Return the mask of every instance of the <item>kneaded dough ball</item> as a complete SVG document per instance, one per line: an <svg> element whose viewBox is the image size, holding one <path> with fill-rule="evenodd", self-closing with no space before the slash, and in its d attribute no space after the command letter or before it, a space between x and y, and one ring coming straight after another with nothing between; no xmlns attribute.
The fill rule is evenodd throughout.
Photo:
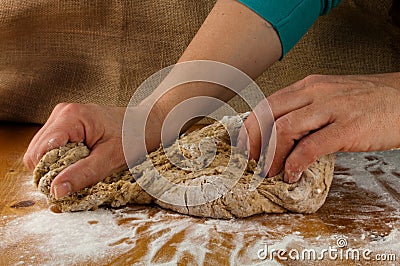
<svg viewBox="0 0 400 266"><path fill-rule="evenodd" d="M166 209L193 216L229 219L235 217L241 218L264 213L281 213L285 212L310 213L316 212L322 205L326 198L333 178L334 160L334 155L323 156L311 165L303 174L299 182L292 184L284 183L282 173L270 178L263 178L257 174L258 170L257 163L253 160L249 160L245 153L230 145L229 131L232 139L236 138L242 124L244 116L223 117L220 121L183 136L168 148L161 147L147 156L146 160L132 169L116 173L93 186L72 194L60 200L56 200L50 193L50 186L53 179L65 168L90 154L89 150L83 143L70 143L65 146L48 152L41 160L34 171L34 182L47 197L50 204L54 205L64 212L90 210L103 205L114 207L118 207L130 204L156 204ZM251 189L252 181L261 181L255 189ZM169 180L169 185L162 181Z"/></svg>

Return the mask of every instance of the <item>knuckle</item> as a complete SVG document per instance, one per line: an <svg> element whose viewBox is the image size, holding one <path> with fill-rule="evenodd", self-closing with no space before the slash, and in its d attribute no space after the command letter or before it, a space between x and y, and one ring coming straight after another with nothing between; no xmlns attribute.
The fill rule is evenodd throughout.
<svg viewBox="0 0 400 266"><path fill-rule="evenodd" d="M301 155L308 161L314 161L317 159L318 147L319 146L312 137L308 137L299 142L298 147L301 151L302 154Z"/></svg>
<svg viewBox="0 0 400 266"><path fill-rule="evenodd" d="M79 113L81 106L80 104L73 103L69 103L65 105L62 111L65 114L75 114Z"/></svg>
<svg viewBox="0 0 400 266"><path fill-rule="evenodd" d="M276 131L278 136L282 136L290 134L292 129L292 123L290 118L286 116L284 116L280 118L276 121Z"/></svg>
<svg viewBox="0 0 400 266"><path fill-rule="evenodd" d="M308 76L303 79L306 85L314 84L315 83L320 82L323 76L323 75L316 74L312 74Z"/></svg>
<svg viewBox="0 0 400 266"><path fill-rule="evenodd" d="M82 167L81 172L82 170L82 175L83 179L82 181L86 183L91 183L96 177L96 171L90 166L86 166L88 167Z"/></svg>
<svg viewBox="0 0 400 266"><path fill-rule="evenodd" d="M326 80L325 76L321 75L312 75L308 76L303 80L304 84L304 91L310 94L314 94L314 92L320 93L322 88L326 87Z"/></svg>
<svg viewBox="0 0 400 266"><path fill-rule="evenodd" d="M314 82L314 83L307 85L304 90L309 96L314 98L320 94L322 89L325 85L321 82Z"/></svg>
<svg viewBox="0 0 400 266"><path fill-rule="evenodd" d="M327 137L333 140L337 140L334 142L338 151L350 151L359 143L365 143L361 137L360 139L360 135L359 126L356 122L351 122L353 123L343 123L336 127L337 128L332 129L330 135L328 136Z"/></svg>
<svg viewBox="0 0 400 266"><path fill-rule="evenodd" d="M49 137L47 142L47 146L48 150L51 150L59 147L65 144L65 143L68 139L65 132L63 131L57 131L60 129L56 129L58 130L53 133L54 135L53 137Z"/></svg>
<svg viewBox="0 0 400 266"><path fill-rule="evenodd" d="M114 145L115 148L113 149L109 160L107 160L101 159L103 165L104 163L107 169L118 169L125 165L125 159L122 146L122 143L118 142Z"/></svg>
<svg viewBox="0 0 400 266"><path fill-rule="evenodd" d="M100 107L100 105L93 103L89 103L87 104L84 105L91 108L96 108Z"/></svg>
<svg viewBox="0 0 400 266"><path fill-rule="evenodd" d="M59 103L55 106L54 110L57 111L59 111L65 108L68 104L69 103L62 102L64 103Z"/></svg>
<svg viewBox="0 0 400 266"><path fill-rule="evenodd" d="M96 183L96 177L97 177L96 173L91 166L82 167L84 166L80 164L79 168L77 167L72 170L72 169L61 178L63 182L67 181L71 184L72 188L72 191L75 192L80 190L86 187L88 187Z"/></svg>
<svg viewBox="0 0 400 266"><path fill-rule="evenodd" d="M85 105L81 104L73 103L60 103L62 104L58 104L54 109L52 114L53 116L55 115L59 117L63 117L80 116Z"/></svg>

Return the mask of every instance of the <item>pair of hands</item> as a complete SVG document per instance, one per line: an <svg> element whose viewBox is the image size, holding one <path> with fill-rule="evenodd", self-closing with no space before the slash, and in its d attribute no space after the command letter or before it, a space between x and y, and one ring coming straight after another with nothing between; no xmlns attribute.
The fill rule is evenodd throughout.
<svg viewBox="0 0 400 266"><path fill-rule="evenodd" d="M269 176L275 176L283 167L285 171L284 178L286 182L296 182L307 167L320 156L338 151L361 151L384 150L400 147L400 73L393 73L370 76L310 76L269 96L267 100L274 114L277 137L277 146L271 168L267 171ZM57 199L94 184L115 172L126 168L122 145L122 125L125 108L107 107L95 105L71 104L59 104L54 110L46 123L32 140L24 157L25 164L31 171L46 152L70 142L84 141L93 150L89 156L66 169L56 177L52 184L51 192ZM253 113L263 114L262 110L266 103L262 101L245 122L249 138L244 138L244 134L238 135L243 147L249 150L250 157L257 159L260 154L261 132L267 129L260 129ZM160 130L162 118L156 116L148 121L147 128ZM159 145L157 139L149 140L148 149L155 149ZM138 151L138 159L144 155L146 151ZM138 115L141 115L141 110L137 109Z"/></svg>

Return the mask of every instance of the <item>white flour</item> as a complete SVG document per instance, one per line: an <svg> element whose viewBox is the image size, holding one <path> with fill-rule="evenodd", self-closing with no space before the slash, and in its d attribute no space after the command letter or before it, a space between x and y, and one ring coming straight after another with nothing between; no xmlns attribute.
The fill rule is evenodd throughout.
<svg viewBox="0 0 400 266"><path fill-rule="evenodd" d="M342 154L338 159L338 165L349 170L338 171L335 178L341 184L354 185L380 196L376 202L362 205L355 202L353 206L357 207L357 215L353 217L351 213L340 213L341 210L332 209L332 219L327 216L290 214L263 216L242 220L227 220L199 219L173 213L150 207L129 207L117 210L100 209L93 212L87 212L56 214L49 211L37 211L19 218L12 215L2 216L0 236L0 252L19 255L4 265L78 265L90 263L103 265L117 260L119 264L127 264L129 258L118 261L126 254L142 249L143 256L138 259L140 265L173 265L182 260L183 254L189 254L198 265L205 263L218 265L218 256L227 256L227 263L239 265L265 265L266 261L260 261L257 257L257 252L267 244L273 249L312 248L319 250L335 245L337 239L342 236L339 231L349 225L338 225L335 219L354 220L359 226L346 230L350 233L345 236L351 248L361 247L370 249L375 253L381 252L398 254L397 261L400 261L400 226L397 212L384 210L382 206L389 204L395 209L400 204L395 202L390 193L378 186L372 174L364 169L369 165L373 169L380 167L386 173L400 170L398 166L400 156L389 153L384 156L387 165L379 161L380 153L371 153L377 160L364 158L363 154ZM382 213L382 218L393 218L378 223L386 227L379 232L369 231L370 213ZM327 197L336 200L345 200L346 188L337 189ZM379 179L390 181L396 189L398 180L383 174ZM38 192L29 193L29 199L36 199L40 197ZM316 232L306 227L315 225ZM31 187L30 181L22 186ZM268 264L279 264L273 261L268 261ZM147 244L143 239L151 239ZM167 248L171 250L167 253L163 251ZM210 260L210 254L215 256ZM376 225L377 218L373 218Z"/></svg>
<svg viewBox="0 0 400 266"><path fill-rule="evenodd" d="M172 265L178 262L182 254L187 253L191 254L199 265L204 263L208 253L213 253L209 245L216 241L223 241L227 235L233 238L227 242L232 245L229 260L231 264L241 262L249 264L262 263L257 258L257 251L266 244L275 249L306 248L314 248L318 250L335 244L335 240L338 236L306 238L299 232L283 235L276 231L280 227L267 229L262 227L259 221L229 221L198 219L179 215L152 208L146 209L139 209L132 206L132 209L108 210L101 209L93 212L55 214L47 210L38 212L13 220L6 225L0 248L4 250L18 243L25 243L27 250L37 250L27 253L19 258L14 265L26 265L30 264L55 265L78 264L89 261L96 262L109 262L111 258L115 258L132 249L145 237L151 239L156 236L150 243L145 255L141 260L144 264ZM394 228L391 233L377 241L370 242L367 247L374 251L397 251L399 247L400 231ZM168 241L181 232L184 232L184 239L172 244L176 249L171 258L160 252ZM36 239L41 239L41 243L33 243L29 247L29 241L32 237ZM47 261L37 261L38 257L45 257ZM326 247L315 245L315 243L325 243ZM126 222L118 226L118 221ZM362 241L361 234L358 241ZM279 237L273 235L277 233Z"/></svg>
<svg viewBox="0 0 400 266"><path fill-rule="evenodd" d="M12 221L7 225L4 240L0 245L1 249L5 249L6 247L19 242L24 243L31 235L36 239L41 239L42 243L35 243L35 249L44 254L49 259L48 263L55 264L61 258L65 261L76 261L93 258L102 258L110 252L114 252L118 253L127 250L128 246L122 245L115 247L108 246L124 237L130 237L130 231L117 225L115 220L109 211L105 210L99 210L95 212L59 214L55 214L47 210L34 213ZM31 253L26 257L31 260ZM21 261L26 258L25 256Z"/></svg>

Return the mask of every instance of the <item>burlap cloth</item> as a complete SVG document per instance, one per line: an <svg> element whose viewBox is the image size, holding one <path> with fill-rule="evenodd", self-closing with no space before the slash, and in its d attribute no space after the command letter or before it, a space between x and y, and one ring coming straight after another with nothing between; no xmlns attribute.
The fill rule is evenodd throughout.
<svg viewBox="0 0 400 266"><path fill-rule="evenodd" d="M135 90L146 78L160 69L176 62L214 4L215 0L171 0L167 1L151 0L98 0L94 1L80 0L7 0L0 3L0 120L44 123L54 106L60 102L98 103L105 105L125 106ZM277 63L256 81L265 93L269 94L312 73L335 74L375 73L400 71L400 29L390 22L389 10L392 0L349 0L343 2L328 15L320 18L311 30L293 50L282 61ZM238 111L245 111L241 103L235 102Z"/></svg>

